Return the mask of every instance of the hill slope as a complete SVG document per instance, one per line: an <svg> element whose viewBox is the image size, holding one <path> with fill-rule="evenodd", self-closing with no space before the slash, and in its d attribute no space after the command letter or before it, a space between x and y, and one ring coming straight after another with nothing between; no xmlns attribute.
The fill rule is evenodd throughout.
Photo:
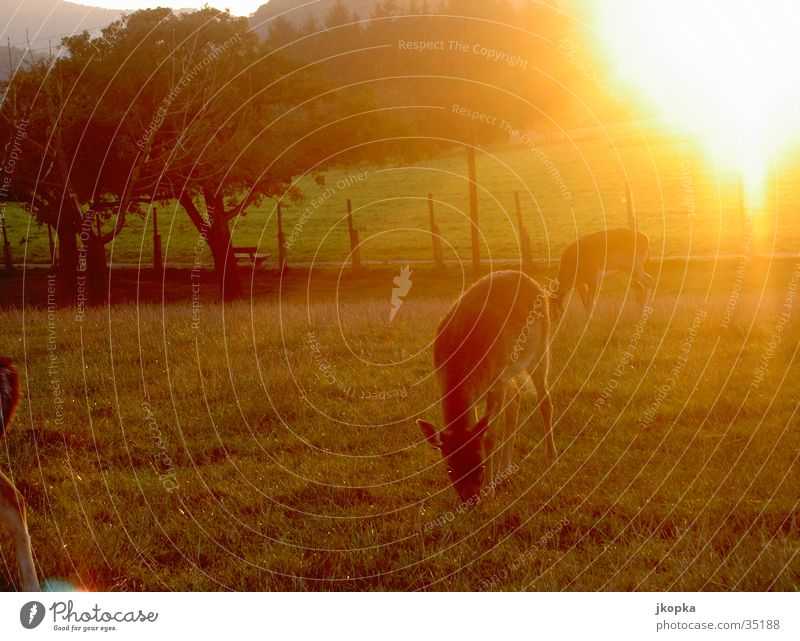
<svg viewBox="0 0 800 641"><path fill-rule="evenodd" d="M250 26L263 37L267 35L270 21L276 17L281 15L296 26L303 24L308 17L312 16L318 25L322 25L327 14L335 4L337 0L321 0L312 4L306 0L271 0L260 7L250 18ZM345 4L348 10L356 14L363 19L370 17L376 3L375 0L346 0Z"/></svg>
<svg viewBox="0 0 800 641"><path fill-rule="evenodd" d="M60 41L61 37L86 30L90 31L104 27L120 17L124 12L87 6L59 0L5 0L0 7L0 24L4 25L0 35L5 45L10 37L11 44L23 48L26 44L26 29L28 30L32 49L45 52L49 47L49 40L55 47Z"/></svg>

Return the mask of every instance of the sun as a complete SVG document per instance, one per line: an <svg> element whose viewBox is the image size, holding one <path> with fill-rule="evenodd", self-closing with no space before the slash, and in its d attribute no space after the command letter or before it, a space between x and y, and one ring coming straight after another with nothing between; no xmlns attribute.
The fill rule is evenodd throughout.
<svg viewBox="0 0 800 641"><path fill-rule="evenodd" d="M609 58L609 63L620 82L637 89L677 127L699 133L706 139L709 150L720 164L740 171L749 199L759 200L762 196L768 170L777 153L800 138L800 36L800 6L789 0L775 0L770 2L698 0L606 0L593 4L593 20Z"/></svg>

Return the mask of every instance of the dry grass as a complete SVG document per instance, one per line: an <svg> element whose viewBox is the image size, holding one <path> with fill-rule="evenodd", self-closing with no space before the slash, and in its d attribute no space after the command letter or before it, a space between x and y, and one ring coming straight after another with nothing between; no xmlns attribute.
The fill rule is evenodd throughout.
<svg viewBox="0 0 800 641"><path fill-rule="evenodd" d="M795 265L775 263L769 273L752 263L730 325L721 327L734 277L733 268L688 267L660 277L657 298L630 358L623 358L642 319L631 301L621 307L624 284L610 281L591 323L575 303L554 336L552 375L559 463L546 470L539 417L532 397L525 400L526 423L517 442L518 470L494 499L469 512L458 511L438 455L423 444L412 418L438 416L430 359L431 331L453 297L413 288L395 321L388 325L390 279L382 289L280 301L276 298L222 308L206 303L193 330L190 303L92 310L82 324L66 309L53 312L54 350L48 351L48 310L1 311L2 351L17 359L24 381L23 399L1 466L11 470L30 506L30 527L40 574L92 589L147 590L495 589L506 590L796 590L800 585L800 436L798 429L797 298L759 385L753 386L754 374L779 323ZM17 573L8 536L0 532L0 587L15 589ZM52 389L56 379L64 396L63 423L59 424ZM695 336L684 363L681 350L694 330ZM310 348L308 332L313 332L319 352Z"/></svg>

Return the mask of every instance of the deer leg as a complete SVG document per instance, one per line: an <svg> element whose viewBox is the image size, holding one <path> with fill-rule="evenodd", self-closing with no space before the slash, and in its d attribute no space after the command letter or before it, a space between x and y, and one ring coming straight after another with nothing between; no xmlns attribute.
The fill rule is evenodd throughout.
<svg viewBox="0 0 800 641"><path fill-rule="evenodd" d="M33 559L30 539L27 527L24 501L22 497L8 478L0 472L0 518L7 526L11 532L15 545L24 590L30 592L40 590Z"/></svg>
<svg viewBox="0 0 800 641"><path fill-rule="evenodd" d="M510 387L504 411L504 437L501 452L499 474L508 474L513 462L513 456L514 444L518 428L518 419L520 407L520 390L515 387Z"/></svg>
<svg viewBox="0 0 800 641"><path fill-rule="evenodd" d="M554 444L552 424L552 403L549 392L547 380L549 361L546 351L544 355L531 373L531 379L537 391L538 402L543 421L547 460L551 465L557 457L557 451Z"/></svg>
<svg viewBox="0 0 800 641"><path fill-rule="evenodd" d="M630 283L631 287L633 288L637 303L640 309L643 308L646 301L646 288L633 274Z"/></svg>
<svg viewBox="0 0 800 641"><path fill-rule="evenodd" d="M487 435L484 444L485 457L484 461L485 465L482 492L486 496L494 496L495 470L499 467L498 454L498 448L502 445L503 435L499 433L499 422L503 409L507 387L501 383L487 393L487 413L489 417L489 423L487 427Z"/></svg>
<svg viewBox="0 0 800 641"><path fill-rule="evenodd" d="M653 277L646 272L641 267L633 274L633 278L641 285L643 296L643 301L640 306L643 307L651 302L652 298L652 293L654 282Z"/></svg>
<svg viewBox="0 0 800 641"><path fill-rule="evenodd" d="M586 283L581 285L577 287L577 288L581 297L582 302L588 314L590 310L590 302L588 297L589 293L589 288Z"/></svg>
<svg viewBox="0 0 800 641"><path fill-rule="evenodd" d="M583 300L587 314L591 314L592 309L596 302L597 293L599 281L599 275L595 275L595 277L586 283L586 294Z"/></svg>

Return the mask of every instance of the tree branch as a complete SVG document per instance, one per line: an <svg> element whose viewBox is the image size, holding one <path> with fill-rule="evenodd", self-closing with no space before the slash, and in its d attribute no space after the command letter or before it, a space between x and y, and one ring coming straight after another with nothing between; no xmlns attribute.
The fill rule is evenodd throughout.
<svg viewBox="0 0 800 641"><path fill-rule="evenodd" d="M208 224L202 216L196 206L193 200L187 191L183 190L180 194L178 199L181 205L200 234L204 235L207 230Z"/></svg>

